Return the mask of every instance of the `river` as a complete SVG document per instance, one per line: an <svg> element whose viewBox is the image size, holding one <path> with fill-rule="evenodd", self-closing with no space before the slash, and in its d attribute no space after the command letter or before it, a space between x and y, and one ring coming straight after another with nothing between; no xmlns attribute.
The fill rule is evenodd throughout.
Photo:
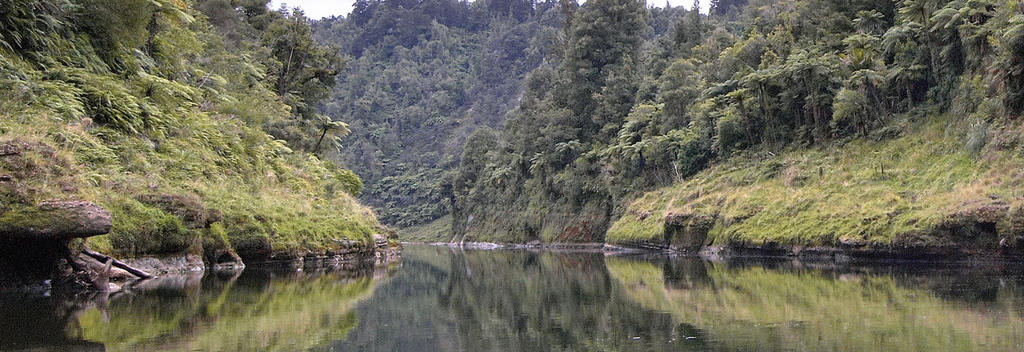
<svg viewBox="0 0 1024 352"><path fill-rule="evenodd" d="M400 262L385 268L339 273L253 268L240 272L165 278L119 294L79 297L0 297L0 349L74 350L361 351L953 351L1024 351L1024 266L1011 263L963 264L895 263L851 266L815 265L776 260L713 262L691 257L639 256L610 256L600 253L514 250L467 250L408 244Z"/></svg>

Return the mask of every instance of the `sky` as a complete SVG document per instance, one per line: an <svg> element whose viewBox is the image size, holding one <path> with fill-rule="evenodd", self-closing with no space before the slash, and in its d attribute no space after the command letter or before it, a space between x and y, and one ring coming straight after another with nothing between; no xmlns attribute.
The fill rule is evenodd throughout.
<svg viewBox="0 0 1024 352"><path fill-rule="evenodd" d="M286 4L289 8L298 7L303 9L307 17L314 19L318 19L338 15L346 16L351 12L354 0L272 0L270 7L275 10L280 7L282 3ZM692 5L693 0L648 0L648 5L652 6L663 7L667 1L673 6L684 6L688 7ZM702 9L705 13L711 0L700 0Z"/></svg>

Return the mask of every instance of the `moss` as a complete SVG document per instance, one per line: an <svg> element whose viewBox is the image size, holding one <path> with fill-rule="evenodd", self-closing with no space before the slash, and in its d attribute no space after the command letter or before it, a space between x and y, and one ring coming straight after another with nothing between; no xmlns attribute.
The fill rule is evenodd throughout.
<svg viewBox="0 0 1024 352"><path fill-rule="evenodd" d="M20 229L39 229L52 227L54 219L52 217L46 216L36 208L31 206L15 206L0 215L0 233L12 233Z"/></svg>

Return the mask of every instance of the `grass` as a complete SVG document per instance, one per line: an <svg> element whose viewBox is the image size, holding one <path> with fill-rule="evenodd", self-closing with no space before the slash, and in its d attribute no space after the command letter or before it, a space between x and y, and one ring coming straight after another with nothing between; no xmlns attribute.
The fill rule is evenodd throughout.
<svg viewBox="0 0 1024 352"><path fill-rule="evenodd" d="M664 241L666 216L689 219L701 216L714 220L704 244L723 245L734 243L773 243L800 245L835 245L841 242L886 245L911 238L926 244L937 244L943 240L928 236L957 213L967 213L993 205L1008 205L1008 212L1020 208L1022 191L1020 177L1024 172L1024 162L1019 141L1021 124L1011 122L997 128L989 142L974 157L965 145L965 123L946 115L923 122L904 121L895 125L905 133L892 139L859 138L812 149L794 148L776 153L752 152L735 156L678 184L647 193L632 203L626 212L608 231L607 242ZM1006 214L999 226L1013 226L1012 214Z"/></svg>
<svg viewBox="0 0 1024 352"><path fill-rule="evenodd" d="M405 241L430 243L433 242L446 242L450 240L452 232L451 227L452 222L451 215L447 215L428 223L408 227L398 230L399 237Z"/></svg>
<svg viewBox="0 0 1024 352"><path fill-rule="evenodd" d="M44 79L24 64L25 78L13 83L17 89L0 93L0 143L15 143L22 147L21 154L0 158L0 175L12 176L12 182L0 182L0 214L28 208L41 201L52 199L90 200L106 208L113 214L113 229L109 234L87 239L93 249L126 257L204 251L204 246L217 246L249 258L280 253L298 254L325 251L338 247L340 240L355 240L369 245L372 234L386 232L370 209L359 204L350 193L353 182L351 173L306 153L294 152L262 130L260 124L246 122L245 111L227 113L203 110L185 98L160 103L149 101L151 111L161 110L163 125L134 131L92 121L75 103L82 103L75 94L66 96L41 88L61 81ZM215 214L213 224L191 225L176 215L175 209L165 209L139 200L141 195L168 195L197 200L194 210ZM108 73L102 76L106 85L133 86L139 78L124 78ZM282 113L278 102L268 101L252 109L272 114Z"/></svg>

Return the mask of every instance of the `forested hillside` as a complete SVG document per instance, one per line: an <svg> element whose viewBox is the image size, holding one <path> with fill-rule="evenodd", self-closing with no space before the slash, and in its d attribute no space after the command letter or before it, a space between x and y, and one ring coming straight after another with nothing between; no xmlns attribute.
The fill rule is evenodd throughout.
<svg viewBox="0 0 1024 352"><path fill-rule="evenodd" d="M534 3L521 0L483 0L470 3L456 0L421 1L375 0L357 2L351 15L318 21L314 26L316 39L339 48L349 59L330 98L323 106L326 114L350 124L354 133L341 139L337 159L357 172L367 184L362 199L377 210L383 222L402 227L434 220L449 211L451 202L445 194L447 171L457 168L462 145L469 133L481 127L500 128L506 112L515 106L525 74L539 65L553 48L561 23L561 15L555 2Z"/></svg>
<svg viewBox="0 0 1024 352"><path fill-rule="evenodd" d="M448 1L409 2L408 1L358 1L351 15L322 20L314 24L315 36L320 42L338 47L348 59L333 94L322 106L326 114L350 124L355 132L339 140L338 160L354 169L367 182L362 200L375 208L383 221L401 227L427 223L451 212L453 183L464 145L469 135L476 130L502 130L507 114L519 104L527 74L538 67L556 65L561 58L565 29L564 18L578 7L574 2L484 0L472 2ZM652 9L654 18L644 29L643 38L654 39L670 31L676 19L687 13L684 9Z"/></svg>
<svg viewBox="0 0 1024 352"><path fill-rule="evenodd" d="M455 201L451 219L455 239L512 242L604 242L606 230L618 219L607 239L616 243L644 243L698 248L706 244L878 245L998 248L1012 247L1018 241L1022 190L1015 176L1022 165L1018 118L1024 105L1024 5L1018 1L962 0L845 1L811 0L714 2L709 16L690 11L672 19L670 32L652 37L650 27L659 21L658 11L632 0L592 0L569 13L555 49L527 78L525 91L500 132L480 130L468 139L453 186ZM645 191L676 184L644 196Z"/></svg>
<svg viewBox="0 0 1024 352"><path fill-rule="evenodd" d="M300 12L268 10L266 0L16 0L0 2L0 155L0 230L14 242L23 231L62 226L40 222L41 201L78 200L95 202L112 213L113 226L109 234L87 239L92 248L125 257L203 252L210 264L242 258L260 260L271 256L332 251L348 241L369 245L373 234L384 232L372 212L355 201L363 185L356 174L320 157L336 138L349 132L346 125L321 115L315 107L328 95L343 64L335 50L313 42L310 21Z"/></svg>

